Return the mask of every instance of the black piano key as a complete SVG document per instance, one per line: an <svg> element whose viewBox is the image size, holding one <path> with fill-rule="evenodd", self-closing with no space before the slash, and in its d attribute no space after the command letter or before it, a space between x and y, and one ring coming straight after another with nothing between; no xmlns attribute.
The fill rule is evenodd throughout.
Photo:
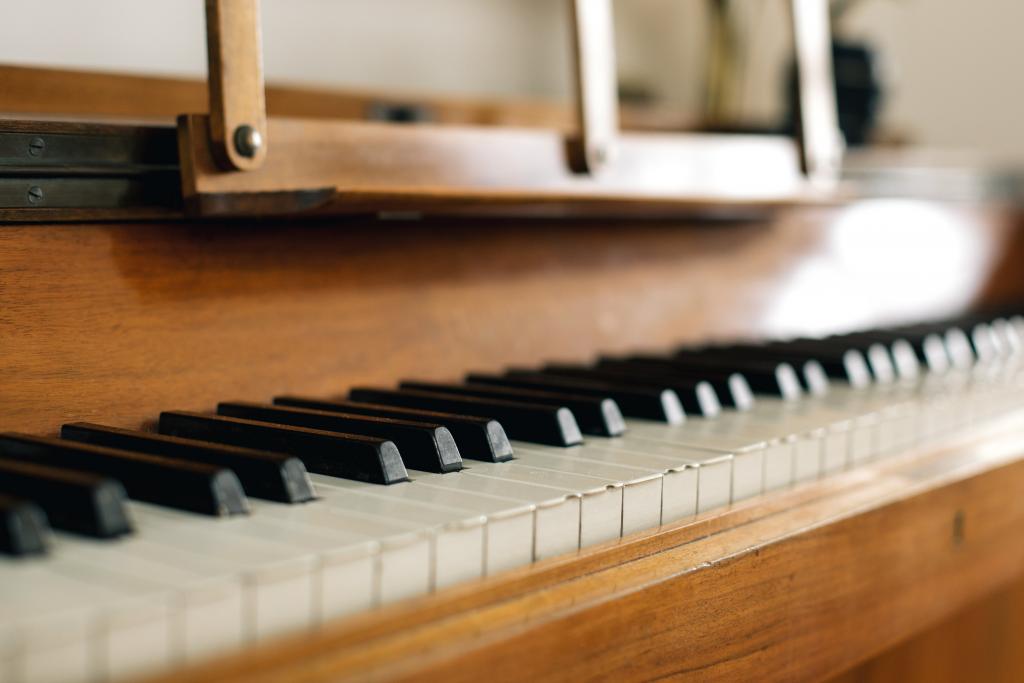
<svg viewBox="0 0 1024 683"><path fill-rule="evenodd" d="M133 531L126 506L127 493L121 483L113 479L84 472L0 458L0 493L29 499L42 507L52 527L75 533L103 538L116 537Z"/></svg>
<svg viewBox="0 0 1024 683"><path fill-rule="evenodd" d="M61 438L96 445L203 463L230 469L237 475L248 495L286 503L302 503L316 498L303 462L296 457L281 453L263 451L145 432L122 429L87 423L64 424L61 431Z"/></svg>
<svg viewBox="0 0 1024 683"><path fill-rule="evenodd" d="M122 483L131 498L198 513L216 516L247 513L248 505L241 483L231 470L199 463L185 462L163 457L51 438L17 434L1 434L0 439L0 457L56 467L62 467L95 473L115 478Z"/></svg>
<svg viewBox="0 0 1024 683"><path fill-rule="evenodd" d="M754 368L754 364L736 361L729 361L714 357L699 359L693 356L678 358L674 356L655 356L639 355L625 358L601 358L598 363L598 367L613 367L614 363L623 361L652 369L656 369L668 376L683 377L691 379L709 381L718 390L728 384L728 378L735 374L741 375L753 393L789 399L797 398L802 392L795 372L789 364L763 363Z"/></svg>
<svg viewBox="0 0 1024 683"><path fill-rule="evenodd" d="M45 513L40 506L30 501L0 494L0 553L15 556L40 554L46 551L48 542L49 526Z"/></svg>
<svg viewBox="0 0 1024 683"><path fill-rule="evenodd" d="M600 436L619 436L625 431L625 423L618 405L612 399L550 391L542 391L508 387L473 384L451 384L409 381L402 381L401 388L459 395L543 404L551 406L563 406L571 410L581 431L585 434Z"/></svg>
<svg viewBox="0 0 1024 683"><path fill-rule="evenodd" d="M359 387L350 391L351 400L373 403L379 403L479 416L499 420L510 438L558 446L571 446L582 442L582 435L571 410L563 406L555 406L424 391L375 389Z"/></svg>
<svg viewBox="0 0 1024 683"><path fill-rule="evenodd" d="M466 415L351 401L340 399L320 399L292 396L282 396L274 399L274 404L306 408L439 424L445 426L454 437L462 458L492 462L504 462L513 458L513 449L501 424L493 419Z"/></svg>
<svg viewBox="0 0 1024 683"><path fill-rule="evenodd" d="M895 333L878 330L847 335L841 335L829 338L848 342L852 340L860 347L872 348L876 346L880 346L887 350L894 368L899 376L903 378L909 378L919 375L921 362L913 346L905 336ZM876 348L874 353L880 353Z"/></svg>
<svg viewBox="0 0 1024 683"><path fill-rule="evenodd" d="M869 365L872 375L876 382L883 384L890 384L897 378L896 367L890 345L892 340L879 340L873 335L861 333L851 333L842 335L826 337L813 342L821 345L835 344L842 348L851 348L861 352Z"/></svg>
<svg viewBox="0 0 1024 683"><path fill-rule="evenodd" d="M794 365L805 365L810 362L816 362L827 377L833 380L844 381L855 387L866 387L871 381L871 374L867 363L860 351L851 348L843 349L828 348L811 344L804 347L794 341L775 341L760 345L739 345L751 353L788 362ZM808 374L805 368L804 375Z"/></svg>
<svg viewBox="0 0 1024 683"><path fill-rule="evenodd" d="M733 358L725 358L711 354L704 354L699 350L688 350L684 349L665 359L682 371L694 372L697 377L703 372L741 373L754 392L790 400L800 398L802 391L796 371L789 363L766 360L762 361Z"/></svg>
<svg viewBox="0 0 1024 683"><path fill-rule="evenodd" d="M467 381L471 384L475 383L551 391L611 398L618 405L623 415L675 424L681 424L685 418L685 412L677 394L673 390L621 384L546 374L540 372L514 369L502 375L493 375L481 373L473 373L467 376Z"/></svg>
<svg viewBox="0 0 1024 683"><path fill-rule="evenodd" d="M749 410L754 402L753 392L741 373L722 371L706 371L698 372L676 367L660 359L656 360L641 358L622 359L616 358L599 359L593 371L616 374L633 382L642 381L672 388L679 395L688 414L693 414L705 417L713 417L719 413L718 404L741 411ZM547 365L544 371L562 372L564 366ZM709 400L712 395L716 398L715 404ZM704 387L710 387L711 391L706 391Z"/></svg>
<svg viewBox="0 0 1024 683"><path fill-rule="evenodd" d="M462 461L455 440L446 428L437 424L287 406L237 402L225 402L218 405L217 412L221 415L264 422L271 422L346 434L355 434L390 439L398 448L406 468L437 473L453 472L462 469Z"/></svg>
<svg viewBox="0 0 1024 683"><path fill-rule="evenodd" d="M340 434L333 432L242 419L188 412L165 412L160 415L159 432L168 435L291 454L303 461L309 471L332 476L382 484L389 484L408 480L408 475L397 446L390 440L373 437Z"/></svg>
<svg viewBox="0 0 1024 683"><path fill-rule="evenodd" d="M768 367L783 363L793 368L802 389L812 395L825 395L828 390L828 377L823 366L819 360L814 358L782 358L767 351L763 346L723 345L701 347L696 353L701 357L719 358L726 362L738 361L744 364L759 364Z"/></svg>

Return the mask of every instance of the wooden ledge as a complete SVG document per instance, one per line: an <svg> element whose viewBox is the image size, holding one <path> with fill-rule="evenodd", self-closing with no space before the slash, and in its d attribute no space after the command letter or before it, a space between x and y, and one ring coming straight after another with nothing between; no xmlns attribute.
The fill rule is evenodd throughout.
<svg viewBox="0 0 1024 683"><path fill-rule="evenodd" d="M513 215L646 215L657 217L688 215L715 207L765 207L801 201L834 199L834 194L815 195L801 173L798 149L793 140L782 136L625 133L618 139L616 161L594 175L575 174L570 167L566 137L556 130L434 125L403 126L374 122L271 118L266 129L272 144L261 168L245 172L225 172L218 166L210 141L210 121L208 116L190 115L179 119L179 144L183 194L188 208L198 215L267 215L268 205L257 201L265 194L324 192L322 204L302 208L329 214L410 210L438 213L485 211ZM283 201L278 214L296 214L295 206Z"/></svg>
<svg viewBox="0 0 1024 683"><path fill-rule="evenodd" d="M621 679L690 675L711 680L775 680L816 679L836 674L937 622L1024 573L1024 544L1017 542L1024 529L1024 438L1012 433L1012 419L955 443L892 459L692 520L326 626L320 631L269 644L187 671L191 681L314 681L339 679L489 681L610 677Z"/></svg>

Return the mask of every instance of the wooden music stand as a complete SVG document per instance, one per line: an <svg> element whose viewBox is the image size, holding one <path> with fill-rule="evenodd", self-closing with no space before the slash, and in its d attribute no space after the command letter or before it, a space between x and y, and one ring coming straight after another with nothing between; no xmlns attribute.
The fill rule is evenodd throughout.
<svg viewBox="0 0 1024 683"><path fill-rule="evenodd" d="M611 0L569 0L575 60L575 131L569 134L551 129L429 124L405 125L382 122L267 117L263 74L259 0L206 0L209 113L180 115L176 132L155 127L110 129L79 126L69 131L36 122L1 123L0 132L19 135L19 150L39 132L114 137L124 149L139 151L138 137L156 141L142 153L121 160L97 159L80 146L61 158L15 158L7 169L0 153L0 174L22 179L0 188L0 217L9 220L182 215L206 217L319 213L375 214L394 211L443 214L580 215L662 217L712 210L761 207L833 196L842 152L833 84L827 3L820 0L790 0L798 75L798 136L626 132L619 129ZM37 169L52 178L57 169L72 176L56 192L44 192L51 181L32 183Z"/></svg>

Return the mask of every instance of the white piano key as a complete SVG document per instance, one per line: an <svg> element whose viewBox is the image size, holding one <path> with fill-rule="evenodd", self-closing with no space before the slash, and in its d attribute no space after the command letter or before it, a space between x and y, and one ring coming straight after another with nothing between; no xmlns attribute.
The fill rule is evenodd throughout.
<svg viewBox="0 0 1024 683"><path fill-rule="evenodd" d="M587 458L588 453L599 448L585 446L572 449L546 449L512 442L517 460L527 465L606 479L608 483L622 487L623 506L621 516L620 536L656 527L661 524L663 470L654 472L650 467L608 463L596 458Z"/></svg>
<svg viewBox="0 0 1024 683"><path fill-rule="evenodd" d="M0 564L0 667L4 682L62 682L96 681L101 675L99 656L101 646L100 615L105 607L122 599L123 591L104 588L55 572L53 558L10 559L2 558Z"/></svg>
<svg viewBox="0 0 1024 683"><path fill-rule="evenodd" d="M99 678L117 680L150 674L174 664L174 627L179 615L170 605L167 590L147 578L114 572L109 568L101 568L60 558L52 560L51 565L54 571L92 585L89 590L102 588L119 594L99 611L96 622L97 630L92 651Z"/></svg>
<svg viewBox="0 0 1024 683"><path fill-rule="evenodd" d="M449 488L424 486L425 483L439 479L462 476L461 472L438 474L410 471L410 482L381 486L356 482L339 483L343 486L364 491L370 495L416 501L461 512L464 515L483 514L486 518L483 575L527 564L532 561L534 517L535 506L531 504L524 505L513 499Z"/></svg>
<svg viewBox="0 0 1024 683"><path fill-rule="evenodd" d="M721 455L727 455L730 460L730 490L728 502L738 501L758 495L765 490L765 475L768 469L778 467L776 460L786 459L785 465L791 467L788 450L777 448L771 450L772 443L763 439L747 438L710 431L707 427L721 418L713 420L693 419L682 425L670 426L642 420L632 420L627 423L629 432L620 439L623 444L641 446L645 451L655 442L672 448L683 449L698 462L700 457L709 457L720 463ZM746 415L729 410L721 415L726 419L733 415ZM704 498L710 500L719 498L716 493L709 492Z"/></svg>
<svg viewBox="0 0 1024 683"><path fill-rule="evenodd" d="M607 443L611 447L637 452L662 455L666 457L682 458L682 462L699 467L703 461L710 459L718 462L723 455L728 456L730 463L731 480L729 502L741 500L758 495L762 492L764 475L765 441L747 441L745 445L729 450L708 446L682 445L671 440L676 431L666 432L654 428L636 434L627 434L621 437L597 442L599 448ZM722 444L722 440L715 438L708 443Z"/></svg>
<svg viewBox="0 0 1024 683"><path fill-rule="evenodd" d="M574 551L579 548L581 496L569 489L494 477L478 476L472 473L478 463L472 463L455 477L444 475L418 480L421 484L428 487L447 488L503 498L534 505L533 558L538 559Z"/></svg>
<svg viewBox="0 0 1024 683"><path fill-rule="evenodd" d="M580 495L580 510L577 547L584 547L620 537L623 503L623 486L610 484L599 478L531 466L514 460L501 463L490 463L474 462L467 468L469 473L478 476L496 477L526 483L547 485L559 488L564 492ZM541 552L541 544L537 542L537 559L550 556Z"/></svg>
<svg viewBox="0 0 1024 683"><path fill-rule="evenodd" d="M815 479L820 475L822 467L824 440L824 430L816 430L815 435L796 439L794 446L793 471L793 482L803 482Z"/></svg>
<svg viewBox="0 0 1024 683"><path fill-rule="evenodd" d="M432 572L433 539L429 530L402 520L388 520L369 515L322 507L315 501L302 505L292 505L252 500L253 517L257 522L284 525L274 529L276 534L282 534L287 543L296 534L298 542L305 534L313 534L315 539L310 546L318 553L319 579L314 588L320 594L318 622L367 608L427 593L431 590ZM359 579L356 583L346 583L353 578ZM330 540L324 545L323 536Z"/></svg>
<svg viewBox="0 0 1024 683"><path fill-rule="evenodd" d="M134 502L132 506L139 533L152 540L184 552L207 555L223 560L226 571L234 570L241 573L245 598L246 641L258 640L275 635L311 628L317 624L315 605L318 565L315 547L325 547L326 541L294 529L278 528L246 518L217 520Z"/></svg>
<svg viewBox="0 0 1024 683"><path fill-rule="evenodd" d="M100 541L56 533L50 553L72 565L86 565L108 576L116 587L124 578L152 583L156 590L165 592L174 615L172 638L172 658L182 661L195 661L216 652L223 652L242 646L244 629L242 588L239 576L226 573L220 563L212 563L205 557L184 553L147 541L137 534L109 541Z"/></svg>
<svg viewBox="0 0 1024 683"><path fill-rule="evenodd" d="M774 439L765 447L764 464L764 491L770 491L777 490L791 485L793 481L795 450L798 439L794 436L789 436L782 439Z"/></svg>
<svg viewBox="0 0 1024 683"><path fill-rule="evenodd" d="M851 423L848 419L831 423L825 430L822 454L822 474L831 474L841 471L846 467L849 449L849 440L851 428Z"/></svg>
<svg viewBox="0 0 1024 683"><path fill-rule="evenodd" d="M411 500L406 500L370 492L369 487L376 489L378 485L365 484L312 473L311 478L316 486L319 499L316 504L331 509L332 513L338 510L372 516L380 519L408 524L410 530L428 528L433 540L433 565L431 588L438 589L483 576L485 516Z"/></svg>
<svg viewBox="0 0 1024 683"><path fill-rule="evenodd" d="M578 458L586 461L633 467L662 475L661 506L659 524L678 520L696 513L699 461L685 457L687 450L668 446L655 442L637 444L621 438L606 439L592 439L582 446L563 448L548 447L531 444L527 447L530 451L548 453L557 456ZM635 525L629 521L624 521L624 528L633 529ZM707 453L689 452L691 456L706 457Z"/></svg>

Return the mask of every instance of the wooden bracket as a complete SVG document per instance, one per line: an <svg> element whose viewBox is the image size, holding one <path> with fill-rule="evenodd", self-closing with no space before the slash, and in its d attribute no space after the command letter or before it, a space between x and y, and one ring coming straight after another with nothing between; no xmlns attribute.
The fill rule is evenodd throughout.
<svg viewBox="0 0 1024 683"><path fill-rule="evenodd" d="M797 71L797 126L803 169L809 181L820 187L831 187L837 183L841 166L844 144L839 126L834 77L829 12L829 3L824 0L790 0Z"/></svg>
<svg viewBox="0 0 1024 683"><path fill-rule="evenodd" d="M226 170L251 170L261 167L266 156L268 142L262 58L259 0L206 0L206 17L208 52L208 81L211 143L219 166Z"/></svg>
<svg viewBox="0 0 1024 683"><path fill-rule="evenodd" d="M608 163L614 155L619 130L616 61L615 57L612 0L569 0L571 10L575 69L577 137L570 140L570 160L574 171L592 174Z"/></svg>

